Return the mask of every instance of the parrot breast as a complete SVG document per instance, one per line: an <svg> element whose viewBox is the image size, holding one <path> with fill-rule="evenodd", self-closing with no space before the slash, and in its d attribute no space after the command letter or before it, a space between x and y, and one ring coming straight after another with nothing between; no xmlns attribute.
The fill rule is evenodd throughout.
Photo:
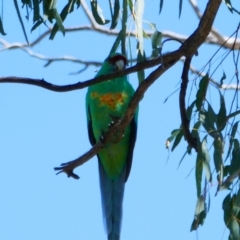
<svg viewBox="0 0 240 240"><path fill-rule="evenodd" d="M116 110L116 108L121 106L122 105L123 105L127 98L127 97L126 93L110 93L100 94L97 92L92 92L91 94L91 98L95 99L99 99L98 100L101 106L106 106L112 110Z"/></svg>

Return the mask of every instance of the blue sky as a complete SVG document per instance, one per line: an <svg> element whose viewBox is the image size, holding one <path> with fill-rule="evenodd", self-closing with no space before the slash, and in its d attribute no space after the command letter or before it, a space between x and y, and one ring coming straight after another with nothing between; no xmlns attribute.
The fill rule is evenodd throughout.
<svg viewBox="0 0 240 240"><path fill-rule="evenodd" d="M56 175L52 168L74 159L90 148L87 134L85 110L85 99L86 89L63 93L55 93L38 87L19 84L0 84L0 110L1 122L0 126L1 192L0 219L1 239L6 240L22 239L27 240L64 240L91 239L106 240L103 227L96 157L75 171L81 177L78 181L67 178L65 174ZM178 89L181 78L182 63L178 63L161 77L147 92L140 104L138 133L131 174L126 186L124 202L124 212L122 228L122 239L154 240L161 239L215 239L219 240L228 239L228 232L223 222L222 201L228 192L221 192L214 198L217 182L215 176L209 190L211 198L210 211L203 226L195 232L190 231L197 199L194 168L196 156L195 152L185 158L178 170L178 164L187 147L185 141L171 154L164 145L172 130L180 126L178 99L178 92L172 95L166 103L162 103L171 93ZM46 68L42 67L45 62L31 57L21 50L0 51L1 76L14 76L44 79L49 82L60 85L69 84L90 79L96 74L97 67L90 67L84 72L78 75L69 75L80 70L83 66L68 62L53 63ZM52 57L67 55L82 59L104 61L114 40L112 36L81 31L83 32L67 33L64 38L59 32L53 42L46 38L32 49L37 53ZM187 2L183 3L182 17L178 19L178 3L175 7L170 1L164 1L163 13L158 14L159 1L150 0L146 2L144 19L150 22L155 22L159 31L168 30L187 35L191 34L198 25L198 19ZM4 1L4 24L7 35L2 38L9 42L25 42L12 2L8 4ZM227 35L235 31L239 18L237 14L232 15L223 4L214 25L222 34ZM193 65L199 70L218 48L214 46L205 45L199 48L199 56L193 59ZM88 24L81 8L67 17L65 27ZM43 26L31 33L32 22L25 22L30 43L47 29ZM222 66L229 80L234 75L231 57ZM212 87L208 94L214 106L218 109L219 95ZM167 43L163 52L172 51L179 47L179 43ZM147 57L151 54L151 40L145 40ZM128 79L136 87L138 83L136 74L131 74ZM108 6L99 1L105 14L109 14ZM213 77L219 81L222 75L221 68ZM233 91L229 91L226 96L230 101ZM132 38L132 49L137 42ZM207 1L202 1L202 10ZM190 79L194 79L194 75L190 75ZM59 4L59 10L64 6Z"/></svg>

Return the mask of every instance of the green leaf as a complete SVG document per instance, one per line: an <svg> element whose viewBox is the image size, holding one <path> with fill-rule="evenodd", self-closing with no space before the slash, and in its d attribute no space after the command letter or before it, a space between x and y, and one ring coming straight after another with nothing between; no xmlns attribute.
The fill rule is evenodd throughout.
<svg viewBox="0 0 240 240"><path fill-rule="evenodd" d="M113 28L114 30L117 25L119 17L120 11L120 4L119 0L115 0L114 3L114 9L113 13L112 18L110 29L112 30Z"/></svg>
<svg viewBox="0 0 240 240"><path fill-rule="evenodd" d="M145 51L143 51L143 56L142 54L140 50L141 49L138 49L137 62L138 63L146 61L146 58ZM145 78L145 74L144 70L141 70L137 72L139 84L141 84L142 80L143 82Z"/></svg>
<svg viewBox="0 0 240 240"><path fill-rule="evenodd" d="M175 138L179 133L181 130L182 129L176 129L171 132L171 136L166 140L169 142L171 142L174 138L175 140Z"/></svg>
<svg viewBox="0 0 240 240"><path fill-rule="evenodd" d="M153 59L158 57L160 53L160 50L157 48L153 49L152 50L152 51L150 59Z"/></svg>
<svg viewBox="0 0 240 240"><path fill-rule="evenodd" d="M75 2L77 6L77 8L79 8L81 4L81 0L75 0Z"/></svg>
<svg viewBox="0 0 240 240"><path fill-rule="evenodd" d="M233 174L240 169L240 145L238 140L236 139L234 139L233 144L232 157L230 167L229 174L231 175Z"/></svg>
<svg viewBox="0 0 240 240"><path fill-rule="evenodd" d="M162 45L162 33L156 30L152 35L151 38L152 45L152 49L156 49L157 47L157 49L161 47Z"/></svg>
<svg viewBox="0 0 240 240"><path fill-rule="evenodd" d="M144 9L144 0L138 0L136 3L136 17L135 21L136 23L137 37L139 45L139 47L138 47L142 55L144 54L143 51L144 51L143 44L143 31L142 24Z"/></svg>
<svg viewBox="0 0 240 240"><path fill-rule="evenodd" d="M53 15L56 20L56 22L58 26L58 27L61 31L63 34L64 36L65 34L65 29L63 25L61 17L57 11L57 9L53 9ZM53 40L53 39L55 35L57 33L52 30L51 34L49 38L49 39Z"/></svg>
<svg viewBox="0 0 240 240"><path fill-rule="evenodd" d="M3 28L3 25L1 17L0 18L0 32L2 35L6 35L6 34Z"/></svg>
<svg viewBox="0 0 240 240"><path fill-rule="evenodd" d="M172 151L177 147L181 140L183 136L183 131L182 128L176 136L171 150Z"/></svg>
<svg viewBox="0 0 240 240"><path fill-rule="evenodd" d="M228 227L229 222L232 217L231 207L232 203L231 202L231 196L229 193L224 199L223 201L222 208L224 212L224 221L226 226Z"/></svg>
<svg viewBox="0 0 240 240"><path fill-rule="evenodd" d="M196 103L197 111L200 111L201 108L204 100L205 100L206 93L208 88L209 81L209 77L207 73L204 77L203 76L199 83L199 88L196 95Z"/></svg>
<svg viewBox="0 0 240 240"><path fill-rule="evenodd" d="M227 6L230 12L233 13L233 8L230 0L223 0L223 3L224 1Z"/></svg>
<svg viewBox="0 0 240 240"><path fill-rule="evenodd" d="M201 195L201 187L202 179L203 165L203 161L201 157L201 153L198 153L197 156L196 161L195 176L196 181L197 193L197 194L198 199Z"/></svg>
<svg viewBox="0 0 240 240"><path fill-rule="evenodd" d="M208 102L208 116L211 122L211 125L214 126L214 124L215 124L217 120L217 116L212 107Z"/></svg>
<svg viewBox="0 0 240 240"><path fill-rule="evenodd" d="M51 20L53 17L52 13L53 14L52 10L56 8L57 0L43 0L43 12L46 18L47 17L51 23Z"/></svg>
<svg viewBox="0 0 240 240"><path fill-rule="evenodd" d="M225 100L222 94L219 91L220 95L220 109L218 114L217 115L217 125L218 131L220 131L224 130L224 129L226 125L227 120L226 111Z"/></svg>
<svg viewBox="0 0 240 240"><path fill-rule="evenodd" d="M143 30L143 38L144 38L148 39L149 37L147 33Z"/></svg>
<svg viewBox="0 0 240 240"><path fill-rule="evenodd" d="M194 125L192 129L192 130L191 134L193 138L198 139L199 139L199 135L198 131L201 125L201 122L199 121L197 121Z"/></svg>
<svg viewBox="0 0 240 240"><path fill-rule="evenodd" d="M225 177L229 174L230 166L231 165L225 165L223 171L223 176Z"/></svg>
<svg viewBox="0 0 240 240"><path fill-rule="evenodd" d="M14 5L17 12L18 18L22 28L26 42L29 44L28 38L26 32L23 21L22 20L22 19L19 9L18 5L17 0L14 0Z"/></svg>
<svg viewBox="0 0 240 240"><path fill-rule="evenodd" d="M216 134L216 130L214 126L214 118L212 118L212 111L207 111L203 109L202 108L199 112L199 119L205 129L208 133L208 134L214 138L215 138Z"/></svg>
<svg viewBox="0 0 240 240"><path fill-rule="evenodd" d="M127 0L130 10L133 16L133 18L135 18L134 15L134 9L132 0Z"/></svg>
<svg viewBox="0 0 240 240"><path fill-rule="evenodd" d="M230 231L230 236L232 240L238 240L240 239L239 230L238 217L239 209L239 196L238 197L235 193L232 197L230 196L232 195L228 194L223 201L223 208L222 206L224 213L224 220L225 224ZM238 195L239 195L239 191L238 190Z"/></svg>
<svg viewBox="0 0 240 240"><path fill-rule="evenodd" d="M198 225L203 225L204 221L204 220L206 217L206 206L205 201L203 196L202 196L198 198L195 210L195 214L193 222L191 226L190 232L191 231L195 230L200 226Z"/></svg>
<svg viewBox="0 0 240 240"><path fill-rule="evenodd" d="M215 137L213 144L214 146L214 151L213 155L215 167L216 168L216 172L220 174L219 180L220 182L221 183L223 179L223 158L222 160L223 148L224 144L223 139L221 135Z"/></svg>
<svg viewBox="0 0 240 240"><path fill-rule="evenodd" d="M211 182L212 178L211 173L209 162L210 162L210 157L209 152L207 146L207 136L205 136L201 144L201 149L200 153L202 156L203 164L202 162L203 166L203 167L205 171L207 181Z"/></svg>
<svg viewBox="0 0 240 240"><path fill-rule="evenodd" d="M74 5L73 5L75 0L69 0L69 1L65 6L60 14L61 20L62 22L66 19L67 15L73 11L74 9ZM56 34L59 29L59 26L57 20L52 30L49 38L52 40L53 40ZM64 27L63 28L64 30ZM65 33L65 30L64 31Z"/></svg>
<svg viewBox="0 0 240 240"><path fill-rule="evenodd" d="M32 7L32 5L31 0L22 0L23 6L23 8L25 4L29 6L31 9Z"/></svg>
<svg viewBox="0 0 240 240"><path fill-rule="evenodd" d="M37 27L43 23L43 22L42 18L41 20L37 21L33 26L31 29L31 32L35 30Z"/></svg>
<svg viewBox="0 0 240 240"><path fill-rule="evenodd" d="M157 29L156 24L148 21L143 21L146 23L147 23L151 30L156 31Z"/></svg>
<svg viewBox="0 0 240 240"><path fill-rule="evenodd" d="M189 121L191 120L192 112L195 105L195 101L193 101L190 106L189 105L186 111L186 114Z"/></svg>
<svg viewBox="0 0 240 240"><path fill-rule="evenodd" d="M188 153L188 149L187 149L182 157L179 162L178 167L179 168L183 160L187 154Z"/></svg>
<svg viewBox="0 0 240 240"><path fill-rule="evenodd" d="M239 230L239 225L237 220L235 219L237 218L231 218L230 223L229 221L228 227L230 231L230 235L232 240L238 240L240 239Z"/></svg>
<svg viewBox="0 0 240 240"><path fill-rule="evenodd" d="M33 13L34 11L33 16L33 22L35 22L39 20L40 18L39 2L39 0L33 0Z"/></svg>
<svg viewBox="0 0 240 240"><path fill-rule="evenodd" d="M182 0L179 0L179 18L180 18L182 10Z"/></svg>
<svg viewBox="0 0 240 240"><path fill-rule="evenodd" d="M163 0L160 0L159 11L159 15L161 13L163 6Z"/></svg>
<svg viewBox="0 0 240 240"><path fill-rule="evenodd" d="M110 22L110 20L105 20L102 14L102 10L101 9L98 5L97 0L91 0L91 7L93 16L96 22L101 25L104 25Z"/></svg>
<svg viewBox="0 0 240 240"><path fill-rule="evenodd" d="M236 195L235 194L236 198L235 196L234 207L234 215L237 216L239 214L240 210L240 189L238 189L238 191Z"/></svg>
<svg viewBox="0 0 240 240"><path fill-rule="evenodd" d="M231 134L230 135L229 146L227 154L225 160L226 161L230 154L230 150L231 151L234 140L238 127L238 125L239 121L235 122L232 128Z"/></svg>

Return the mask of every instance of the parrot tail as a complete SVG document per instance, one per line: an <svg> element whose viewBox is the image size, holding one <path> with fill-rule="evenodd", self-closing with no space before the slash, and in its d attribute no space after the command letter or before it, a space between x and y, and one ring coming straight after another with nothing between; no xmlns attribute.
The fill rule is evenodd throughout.
<svg viewBox="0 0 240 240"><path fill-rule="evenodd" d="M109 179L99 159L99 173L100 181L101 195L102 203L103 219L106 232L108 236L108 240L119 240L120 238L121 225L122 217L122 206L124 194L125 179L126 171L126 165L124 168L117 179L113 180Z"/></svg>

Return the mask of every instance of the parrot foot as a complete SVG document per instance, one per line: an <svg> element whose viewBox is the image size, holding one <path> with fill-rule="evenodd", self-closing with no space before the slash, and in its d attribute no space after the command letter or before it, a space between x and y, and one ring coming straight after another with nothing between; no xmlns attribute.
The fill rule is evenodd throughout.
<svg viewBox="0 0 240 240"><path fill-rule="evenodd" d="M121 120L121 117L112 115L110 114L109 116L112 121L108 124L108 128L111 129L117 122ZM122 131L116 132L114 137L113 139L113 143L115 144L119 142L124 136L124 130Z"/></svg>
<svg viewBox="0 0 240 240"><path fill-rule="evenodd" d="M63 163L62 162L61 167L55 167L54 170L59 172L56 173L56 175L57 175L63 172L65 172L69 178L70 177L71 177L75 179L79 179L80 177L76 174L73 172L74 167L71 166L71 163L73 162L66 162L68 163Z"/></svg>
<svg viewBox="0 0 240 240"><path fill-rule="evenodd" d="M109 117L110 117L112 121L111 122L108 126L110 128L117 122L121 119L121 117L112 115L109 115Z"/></svg>

